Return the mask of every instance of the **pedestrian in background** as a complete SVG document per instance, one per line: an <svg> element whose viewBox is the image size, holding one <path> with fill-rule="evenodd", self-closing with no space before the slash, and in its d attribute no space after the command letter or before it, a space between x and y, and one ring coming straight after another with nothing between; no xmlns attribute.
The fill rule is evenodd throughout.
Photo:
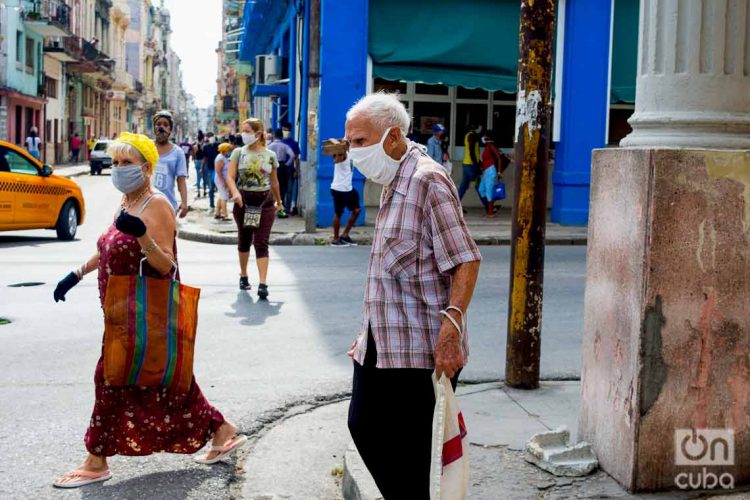
<svg viewBox="0 0 750 500"><path fill-rule="evenodd" d="M91 153L96 143L96 140L93 135L90 135L87 144L88 152L87 150L88 156L90 158Z"/></svg>
<svg viewBox="0 0 750 500"><path fill-rule="evenodd" d="M446 128L442 135L440 143L443 154L443 165L449 173L449 177L452 173L452 163L449 151L450 150L449 137L449 132Z"/></svg>
<svg viewBox="0 0 750 500"><path fill-rule="evenodd" d="M356 246L357 244L350 238L350 233L361 211L360 200L359 194L353 187L352 179L353 177L353 165L346 152L333 154L334 166L334 174L333 181L331 185L331 194L333 198L334 205L333 236L332 246L339 247ZM341 218L345 210L349 210L351 215L341 236L339 236Z"/></svg>
<svg viewBox="0 0 750 500"><path fill-rule="evenodd" d="M187 167L183 151L169 140L173 129L173 118L171 113L165 109L155 114L153 124L156 135L156 143L159 154L159 159L154 171L154 186L165 195L180 218L184 218L189 210L186 178L187 174ZM177 183L181 201L178 206L175 195L175 182Z"/></svg>
<svg viewBox="0 0 750 500"><path fill-rule="evenodd" d="M228 179L228 187L234 203L233 213L238 229L238 248L240 268L239 288L244 291L251 288L247 272L250 246L254 246L259 277L258 296L265 300L269 294L267 282L269 262L269 240L277 209L282 212L284 208L279 188L278 175L279 164L275 153L267 148L263 123L261 119L252 118L243 122L241 128L244 147L233 150L230 160Z"/></svg>
<svg viewBox="0 0 750 500"><path fill-rule="evenodd" d="M468 336L462 327L478 275L481 255L464 221L458 194L444 168L422 153L422 146L404 140L410 121L409 114L395 94L375 93L362 99L347 112L346 137L351 144L349 155L357 169L374 182L384 186L371 249L364 300L364 315L361 330L350 351L354 370L348 425L356 447L385 499L428 499L433 417L435 402L432 374L450 377L455 390L458 375L468 357Z"/></svg>
<svg viewBox="0 0 750 500"><path fill-rule="evenodd" d="M193 155L196 173L196 183L195 187L197 192L196 198L200 198L200 191L202 180L202 165L204 157L204 152L203 150L205 137L203 132L199 129L196 141L193 146Z"/></svg>
<svg viewBox="0 0 750 500"><path fill-rule="evenodd" d="M484 149L481 156L482 164L482 177L478 187L478 192L486 211L485 218L494 218L494 202L493 198L495 185L497 181L499 170L501 163L501 154L495 144L492 131L488 130L482 138Z"/></svg>
<svg viewBox="0 0 750 500"><path fill-rule="evenodd" d="M208 465L234 452L248 440L245 436L237 435L238 429L207 401L193 376L188 393L179 393L165 387L113 386L105 381L103 358L99 357L94 376L95 394L94 407L85 438L85 444L88 454L82 465L54 481L53 485L60 488L75 488L113 478L106 459L115 455L140 456L163 452L187 454L196 453L211 439L212 446L209 452L195 460ZM153 189L151 182L159 155L154 142L144 135L124 133L107 151L113 160L111 181L123 195L121 205L115 212L112 223L98 240L96 253L77 270L67 275L54 290L54 301L66 301L66 294L90 272L97 271L100 302L106 316L109 312L105 301L109 275L137 276L142 265L144 275L157 278L168 277L177 264L176 225L173 208L168 200Z"/></svg>
<svg viewBox="0 0 750 500"><path fill-rule="evenodd" d="M70 143L71 152L70 159L71 162L76 163L79 161L79 156L81 147L83 142L78 133L75 133L73 137L71 138Z"/></svg>
<svg viewBox="0 0 750 500"><path fill-rule="evenodd" d="M300 167L300 158L301 152L299 144L292 136L291 127L291 123L285 122L282 127L283 142L291 148L295 155L294 162L294 167L291 176L288 189L286 194L282 193L284 200L284 205L289 211L290 215L298 215L298 210L297 203L299 183Z"/></svg>
<svg viewBox="0 0 750 500"><path fill-rule="evenodd" d="M187 177L189 180L190 159L192 155L192 146L188 137L185 137L179 145L185 155L186 164L188 173Z"/></svg>
<svg viewBox="0 0 750 500"><path fill-rule="evenodd" d="M444 133L445 129L442 124L436 123L432 128L433 135L428 139L427 148L428 155L437 163L442 164L444 160L444 157L441 145L442 137Z"/></svg>
<svg viewBox="0 0 750 500"><path fill-rule="evenodd" d="M228 220L227 203L229 199L229 192L227 179L229 167L229 158L234 148L232 144L225 142L218 146L218 154L215 160L215 174L214 181L218 194L218 198L214 215L214 218L218 220Z"/></svg>
<svg viewBox="0 0 750 500"><path fill-rule="evenodd" d="M35 127L31 127L29 134L25 141L26 147L30 155L34 157L35 159L40 160L41 157L40 152L41 140L38 136L38 129Z"/></svg>
<svg viewBox="0 0 750 500"><path fill-rule="evenodd" d="M215 192L214 177L214 167L216 158L218 155L218 146L214 133L210 132L207 135L207 142L204 148L204 159L202 165L203 178L204 196L206 195L206 189L208 189L209 203L209 208L215 208L214 197Z"/></svg>
<svg viewBox="0 0 750 500"><path fill-rule="evenodd" d="M278 176L280 193L283 201L289 189L292 178L292 173L294 169L294 163L296 155L289 145L283 142L283 134L282 130L278 129L273 133L273 141L267 147L276 154L279 163ZM289 217L285 212L279 212L279 218L284 219Z"/></svg>
<svg viewBox="0 0 750 500"><path fill-rule="evenodd" d="M460 199L462 200L471 183L477 181L481 173L480 144L480 135L482 130L482 126L471 125L464 138L464 143L463 176L458 192Z"/></svg>

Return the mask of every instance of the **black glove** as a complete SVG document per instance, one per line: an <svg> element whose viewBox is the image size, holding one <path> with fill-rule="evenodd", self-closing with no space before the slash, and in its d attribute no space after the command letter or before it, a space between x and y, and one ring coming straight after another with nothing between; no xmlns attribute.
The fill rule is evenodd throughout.
<svg viewBox="0 0 750 500"><path fill-rule="evenodd" d="M131 235L137 238L142 237L146 232L146 226L140 218L130 215L123 208L115 222L116 228L123 233Z"/></svg>
<svg viewBox="0 0 750 500"><path fill-rule="evenodd" d="M65 301L65 294L76 285L81 281L73 271L64 278L59 282L53 294L55 302Z"/></svg>

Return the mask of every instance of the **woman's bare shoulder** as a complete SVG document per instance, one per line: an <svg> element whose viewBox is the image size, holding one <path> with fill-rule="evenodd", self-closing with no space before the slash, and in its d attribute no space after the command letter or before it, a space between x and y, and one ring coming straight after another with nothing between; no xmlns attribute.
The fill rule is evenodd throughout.
<svg viewBox="0 0 750 500"><path fill-rule="evenodd" d="M174 209L166 197L160 194L154 194L143 211L143 215L148 218L153 219L157 222L165 222L170 221L174 224L175 214Z"/></svg>

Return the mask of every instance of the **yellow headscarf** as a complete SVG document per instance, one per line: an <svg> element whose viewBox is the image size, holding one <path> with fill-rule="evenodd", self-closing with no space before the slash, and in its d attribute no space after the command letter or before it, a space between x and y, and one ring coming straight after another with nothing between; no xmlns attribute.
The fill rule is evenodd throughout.
<svg viewBox="0 0 750 500"><path fill-rule="evenodd" d="M141 134L136 134L127 132L123 132L115 141L117 143L129 144L137 150L151 166L151 170L152 172L159 160L159 153L153 140L146 136Z"/></svg>
<svg viewBox="0 0 750 500"><path fill-rule="evenodd" d="M219 152L224 155L232 151L233 147L230 143L223 143L218 146L218 148Z"/></svg>

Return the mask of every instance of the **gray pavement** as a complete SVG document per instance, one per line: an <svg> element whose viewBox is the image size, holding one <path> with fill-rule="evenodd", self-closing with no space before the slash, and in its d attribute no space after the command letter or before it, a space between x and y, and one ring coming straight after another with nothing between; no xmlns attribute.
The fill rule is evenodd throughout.
<svg viewBox="0 0 750 500"><path fill-rule="evenodd" d="M178 241L183 280L202 289L195 371L198 382L210 401L254 440L241 459L211 468L195 465L188 457L171 454L140 458L115 457L111 463L115 478L104 485L67 492L52 491L51 480L79 464L86 453L82 441L93 401L93 371L101 346L102 318L93 274L68 294L68 302L55 304L51 297L56 282L94 252L96 239L111 221L119 200L106 172L102 177L77 176L87 202L88 216L75 242L59 242L51 231L0 233L0 315L13 321L0 328L0 399L8 403L0 406L0 498L231 498L241 498L242 484L265 484L247 474L256 468L247 466L277 423L297 421L285 417L296 408L339 400L350 391L351 363L345 353L360 327L362 292L369 248L272 247L269 302L259 302L254 294L236 290L237 273L236 254L233 247ZM547 258L542 374L545 378L575 377L579 374L585 247L553 247L548 249ZM464 380L484 381L502 379L505 348L505 318L507 303L508 248L482 247L485 260L470 315L472 356ZM340 429L331 439L331 452L340 461L346 445L340 441L345 420L331 420ZM22 282L42 282L40 286L9 288ZM290 448L289 459L310 460ZM258 284L253 270L250 281ZM267 478L278 478L272 470Z"/></svg>

